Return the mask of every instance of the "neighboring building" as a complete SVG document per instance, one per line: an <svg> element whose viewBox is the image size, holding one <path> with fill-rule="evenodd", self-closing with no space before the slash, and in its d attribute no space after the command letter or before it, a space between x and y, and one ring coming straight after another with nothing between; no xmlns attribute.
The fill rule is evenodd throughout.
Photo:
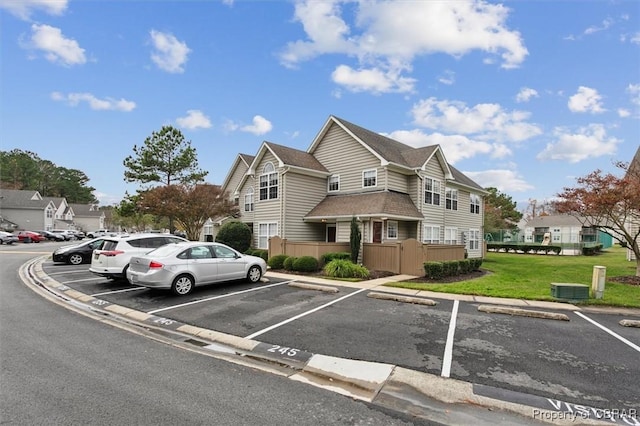
<svg viewBox="0 0 640 426"><path fill-rule="evenodd" d="M32 190L22 190L0 189L0 217L6 228L9 223L12 229L33 230L72 229L84 230L86 225L93 229L95 222L95 229L100 229L100 214L95 206L78 204L70 205L64 197L42 197L38 191ZM91 213L92 208L97 211Z"/></svg>
<svg viewBox="0 0 640 426"><path fill-rule="evenodd" d="M16 224L16 229L31 230L52 230L55 226L55 216L58 211L58 207L51 198L43 198L38 191L0 189L0 214L4 220Z"/></svg>
<svg viewBox="0 0 640 426"><path fill-rule="evenodd" d="M100 229L106 229L105 222L106 217L104 212L99 209L98 205L94 204L69 204L69 208L73 215L72 219L76 228L85 232L94 231Z"/></svg>
<svg viewBox="0 0 640 426"><path fill-rule="evenodd" d="M572 215L547 215L535 217L529 220L524 227L524 243L542 243L546 234L550 236L549 245L574 244L603 243L606 247L610 247L612 243L612 239L604 234L595 226L583 226L583 221Z"/></svg>
<svg viewBox="0 0 640 426"><path fill-rule="evenodd" d="M236 160L223 185L238 202L242 220L253 228L255 248L268 248L268 238L275 235L294 241L349 242L351 218L355 217L360 223L364 243L394 242L412 238L431 244L464 244L470 257L481 257L483 253L483 197L486 191L448 163L439 145L414 148L331 115L307 150L303 151L264 141L251 163L242 155Z"/></svg>

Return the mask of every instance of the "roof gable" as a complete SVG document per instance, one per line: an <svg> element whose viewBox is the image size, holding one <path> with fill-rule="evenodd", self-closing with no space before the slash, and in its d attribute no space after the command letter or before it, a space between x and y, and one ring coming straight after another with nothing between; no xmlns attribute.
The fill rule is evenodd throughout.
<svg viewBox="0 0 640 426"><path fill-rule="evenodd" d="M254 159L254 156L241 153L237 156L224 181L221 187L222 187L224 191L235 191L237 188L227 188L231 181L234 176L239 170L243 175L246 173Z"/></svg>
<svg viewBox="0 0 640 426"><path fill-rule="evenodd" d="M291 167L304 170L323 173L328 175L328 171L314 156L307 152L288 147L270 142L264 141L249 168L248 174L256 174L255 169L266 153L269 152L277 159L279 167Z"/></svg>

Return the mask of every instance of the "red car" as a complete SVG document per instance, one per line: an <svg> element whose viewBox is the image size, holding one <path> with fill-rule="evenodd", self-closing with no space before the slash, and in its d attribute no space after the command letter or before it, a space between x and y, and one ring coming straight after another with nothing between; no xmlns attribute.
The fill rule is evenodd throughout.
<svg viewBox="0 0 640 426"><path fill-rule="evenodd" d="M38 233L30 231L20 231L17 236L20 242L33 242L38 243L46 238L42 235Z"/></svg>

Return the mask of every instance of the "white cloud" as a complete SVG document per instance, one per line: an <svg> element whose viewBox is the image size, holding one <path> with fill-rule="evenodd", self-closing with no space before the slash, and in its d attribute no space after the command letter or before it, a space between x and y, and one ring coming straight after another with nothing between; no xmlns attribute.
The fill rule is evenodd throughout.
<svg viewBox="0 0 640 426"><path fill-rule="evenodd" d="M154 50L151 55L152 61L161 69L170 73L183 73L188 55L191 51L185 43L180 41L173 35L169 33L163 33L152 29L150 33Z"/></svg>
<svg viewBox="0 0 640 426"><path fill-rule="evenodd" d="M336 68L332 74L332 80L338 84L353 92L359 92L366 91L375 93L410 92L414 89L415 79L400 76L398 71L387 71L376 68L355 70L346 65L341 65Z"/></svg>
<svg viewBox="0 0 640 426"><path fill-rule="evenodd" d="M440 145L444 152L448 162L454 164L461 160L473 157L480 154L489 154L492 150L492 145L486 142L473 140L461 135L444 135L440 133L427 134L417 129L412 131L401 130L393 132L386 136L414 147L421 147L433 145Z"/></svg>
<svg viewBox="0 0 640 426"><path fill-rule="evenodd" d="M431 97L415 104L411 111L415 124L425 128L433 129L447 133L474 135L476 139L487 140L494 142L519 142L541 134L542 130L537 126L526 121L530 116L530 112L520 111L505 111L499 104L478 104L469 108L464 102L441 100Z"/></svg>
<svg viewBox="0 0 640 426"><path fill-rule="evenodd" d="M438 81L442 84L449 85L451 85L455 83L455 77L456 75L454 71L449 70L445 70L442 75L438 77Z"/></svg>
<svg viewBox="0 0 640 426"><path fill-rule="evenodd" d="M538 92L534 89L526 87L523 87L516 96L516 101L519 103L524 102L528 102L531 98L535 97L539 97Z"/></svg>
<svg viewBox="0 0 640 426"><path fill-rule="evenodd" d="M211 128L212 126L210 119L199 110L187 110L187 116L177 118L176 122L180 127L192 130L200 128Z"/></svg>
<svg viewBox="0 0 640 426"><path fill-rule="evenodd" d="M620 141L614 137L607 136L605 127L600 124L591 124L574 132L565 128L559 127L554 130L554 135L555 141L547 144L544 150L537 155L537 159L542 160L552 160L567 161L571 163L576 163L589 158L596 158L602 156L614 154Z"/></svg>
<svg viewBox="0 0 640 426"><path fill-rule="evenodd" d="M253 116L252 124L239 127L235 125L235 128L239 128L240 131L251 133L255 135L262 135L267 133L272 130L272 125L270 121L259 115Z"/></svg>
<svg viewBox="0 0 640 426"><path fill-rule="evenodd" d="M629 84L626 89L626 92L630 94L631 96L631 102L635 105L636 105L640 106L640 84Z"/></svg>
<svg viewBox="0 0 640 426"><path fill-rule="evenodd" d="M595 25L587 28L584 32L585 35L590 35L608 29L613 23L614 25L614 20L610 18L606 18L608 19L603 20L601 24L599 26Z"/></svg>
<svg viewBox="0 0 640 426"><path fill-rule="evenodd" d="M577 93L569 98L568 105L571 112L580 112L601 113L605 111L602 106L602 98L595 89L583 86L580 86Z"/></svg>
<svg viewBox="0 0 640 426"><path fill-rule="evenodd" d="M296 2L294 20L301 23L308 39L289 42L279 58L286 67L295 67L302 62L324 54L343 54L357 59L358 66L340 65L334 72L334 81L339 84L346 84L351 89L382 91L387 87L394 87L394 91L411 91L414 81L401 74L411 71L411 63L416 56L443 53L457 58L473 51L481 51L490 56L500 55L502 67L508 69L518 67L528 54L519 32L509 29L506 24L509 9L501 5L475 0L448 2L423 1L419 2L394 2L375 0L338 0L326 1L307 0ZM354 25L350 26L344 18L343 6L350 13L355 13Z"/></svg>
<svg viewBox="0 0 640 426"><path fill-rule="evenodd" d="M0 0L0 9L4 9L8 11L12 14L24 20L29 20L32 14L37 10L41 10L50 15L61 15L66 9L68 4L67 0Z"/></svg>
<svg viewBox="0 0 640 426"><path fill-rule="evenodd" d="M32 24L31 28L32 32L29 42L23 44L24 48L39 50L43 51L46 59L53 63L58 63L67 66L78 65L86 63L85 51L75 40L67 38L63 35L60 29L47 25Z"/></svg>
<svg viewBox="0 0 640 426"><path fill-rule="evenodd" d="M50 95L52 100L64 102L71 106L77 106L82 102L86 102L92 110L109 110L129 112L136 108L135 102L130 101L123 99L117 100L112 98L98 99L93 94L87 93L75 93L63 94L59 92L54 92Z"/></svg>
<svg viewBox="0 0 640 426"><path fill-rule="evenodd" d="M630 116L631 114L632 113L628 110L623 108L620 108L616 111L618 112L618 116L622 118L626 118Z"/></svg>
<svg viewBox="0 0 640 426"><path fill-rule="evenodd" d="M512 170L504 169L496 169L494 170L490 170L475 172L467 171L463 171L463 173L484 188L493 187L504 193L511 192L524 192L534 189L534 187L525 181L519 174Z"/></svg>

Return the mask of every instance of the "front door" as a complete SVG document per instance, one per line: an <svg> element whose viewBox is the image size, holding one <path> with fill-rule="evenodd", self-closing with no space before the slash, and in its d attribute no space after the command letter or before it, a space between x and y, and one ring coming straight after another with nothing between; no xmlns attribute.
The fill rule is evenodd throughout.
<svg viewBox="0 0 640 426"><path fill-rule="evenodd" d="M336 225L327 225L327 234L326 232L327 238L326 242L336 242Z"/></svg>
<svg viewBox="0 0 640 426"><path fill-rule="evenodd" d="M381 243L382 241L382 231L383 223L381 222L373 222L373 243Z"/></svg>

